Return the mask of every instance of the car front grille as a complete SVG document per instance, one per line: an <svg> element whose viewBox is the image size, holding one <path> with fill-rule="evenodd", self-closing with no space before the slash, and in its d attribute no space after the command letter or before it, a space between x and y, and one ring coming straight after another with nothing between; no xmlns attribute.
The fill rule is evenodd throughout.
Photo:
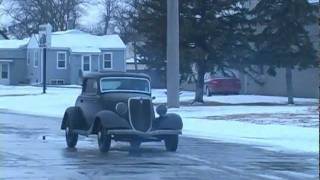
<svg viewBox="0 0 320 180"><path fill-rule="evenodd" d="M129 99L129 120L134 129L140 131L145 132L149 130L151 126L152 120L152 103L150 99L136 98L133 98Z"/></svg>

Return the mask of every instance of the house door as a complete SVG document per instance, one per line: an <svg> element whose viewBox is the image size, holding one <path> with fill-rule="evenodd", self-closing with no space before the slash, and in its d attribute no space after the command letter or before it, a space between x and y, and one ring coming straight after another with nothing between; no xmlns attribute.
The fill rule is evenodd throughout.
<svg viewBox="0 0 320 180"><path fill-rule="evenodd" d="M9 80L10 76L9 78L9 63L0 63L0 84L3 84L8 85L10 83Z"/></svg>
<svg viewBox="0 0 320 180"><path fill-rule="evenodd" d="M82 58L82 71L83 75L84 75L91 72L91 56L89 55L83 55Z"/></svg>

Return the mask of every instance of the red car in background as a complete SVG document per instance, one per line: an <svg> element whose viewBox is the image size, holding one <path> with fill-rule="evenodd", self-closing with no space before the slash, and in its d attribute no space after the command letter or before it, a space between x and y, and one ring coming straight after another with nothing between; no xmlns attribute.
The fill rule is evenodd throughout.
<svg viewBox="0 0 320 180"><path fill-rule="evenodd" d="M206 74L205 79L205 89L204 89L207 96L211 96L213 94L239 94L241 89L241 83L240 81L233 72L230 72L228 73L210 75L212 74Z"/></svg>

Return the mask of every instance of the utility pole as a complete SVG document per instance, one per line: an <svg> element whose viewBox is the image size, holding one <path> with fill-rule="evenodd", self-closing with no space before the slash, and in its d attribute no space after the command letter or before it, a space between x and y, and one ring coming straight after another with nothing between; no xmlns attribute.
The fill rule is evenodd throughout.
<svg viewBox="0 0 320 180"><path fill-rule="evenodd" d="M43 77L42 79L43 83L42 81L43 85L43 94L46 94L46 47L44 47L43 50L43 63L42 61L43 65Z"/></svg>
<svg viewBox="0 0 320 180"><path fill-rule="evenodd" d="M167 0L167 104L169 108L178 108L179 106L179 89L180 84L179 61L179 5L178 0Z"/></svg>
<svg viewBox="0 0 320 180"><path fill-rule="evenodd" d="M46 92L46 58L47 57L46 54L47 48L49 43L51 43L51 39L48 38L48 34L51 33L52 28L50 24L39 25L39 38L40 36L39 43L39 47L43 49L43 57L42 66L43 64L42 71L42 76L43 94L47 93Z"/></svg>

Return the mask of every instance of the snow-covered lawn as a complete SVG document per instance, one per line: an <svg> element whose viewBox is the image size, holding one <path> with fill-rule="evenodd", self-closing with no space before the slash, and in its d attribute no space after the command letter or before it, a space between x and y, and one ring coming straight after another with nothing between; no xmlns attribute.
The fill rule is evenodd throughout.
<svg viewBox="0 0 320 180"><path fill-rule="evenodd" d="M205 96L203 101L210 102L214 102L232 104L245 104L256 103L277 104L286 104L288 100L287 97L272 96L250 95L214 95L210 97ZM161 103L165 103L166 101L166 90L160 89L154 89L152 94L158 98L154 102ZM181 95L180 96L180 101L187 102L191 102L194 98L194 94L196 93L189 91L183 91ZM295 98L295 103L298 104L308 104L317 103L317 99L307 98Z"/></svg>
<svg viewBox="0 0 320 180"><path fill-rule="evenodd" d="M297 104L310 104L307 106L289 106L283 105L286 101L285 97L258 96L248 95L233 95L231 96L218 96L206 97L205 100L229 104L224 106L184 106L179 109L171 109L168 111L178 113L183 117L184 125L183 133L187 136L206 138L216 140L230 142L245 143L257 145L266 148L276 150L307 152L318 152L318 130L319 124L317 120L318 114L316 107L317 99L312 99L296 98ZM21 86L0 86L0 109L7 111L30 114L57 117L62 117L64 112L67 107L74 105L75 100L81 91L79 88L57 88L49 87L46 95L41 94L41 87ZM164 103L166 100L165 90L153 90L153 94L156 98L155 103ZM194 95L194 92L183 92L181 95L181 101L191 101ZM248 103L271 103L280 105L268 106L262 106L252 105L248 106L242 105Z"/></svg>
<svg viewBox="0 0 320 180"><path fill-rule="evenodd" d="M184 121L184 134L193 137L198 137L223 141L238 143L253 144L267 149L281 151L308 152L317 153L319 150L319 134L318 128L319 128L317 112L315 111L316 107L280 106L220 106L216 107L183 107L179 109L170 109L170 112L180 113ZM278 115L277 117L266 123L256 123L254 119L250 121L238 121L237 116L250 116L253 111L261 120L259 121L270 120L269 116ZM288 118L284 114L290 114L292 117L296 114L304 114L305 116L299 118L302 120L306 120L307 122L302 125L294 121L290 122L293 119L280 119L283 118ZM207 117L213 115L217 118L213 120ZM306 119L310 114L313 119ZM287 121L287 123L281 123L281 121ZM312 123L310 126L308 120ZM235 117L227 117L232 115Z"/></svg>

